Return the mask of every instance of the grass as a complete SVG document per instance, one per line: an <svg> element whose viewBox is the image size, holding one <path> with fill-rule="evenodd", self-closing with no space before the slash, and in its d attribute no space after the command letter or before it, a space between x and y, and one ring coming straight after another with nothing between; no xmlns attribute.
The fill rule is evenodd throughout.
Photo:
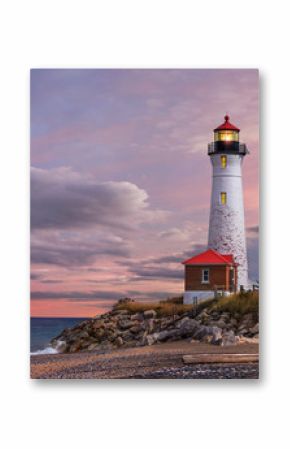
<svg viewBox="0 0 290 449"><path fill-rule="evenodd" d="M250 313L253 313L258 320L259 306L259 291L248 291L250 292L239 293L218 299L210 308L209 311L227 312L233 315L236 313L243 315Z"/></svg>
<svg viewBox="0 0 290 449"><path fill-rule="evenodd" d="M195 313L197 316L203 309L207 308L207 312L210 313L213 311L221 312L227 312L232 315L237 314L244 315L252 312L258 320L259 300L259 291L248 291L250 292L239 293L218 299L211 299L200 303L196 306ZM117 310L126 309L132 314L152 309L156 311L158 317L170 316L178 314L180 315L193 310L193 305L186 305L182 303L183 297L179 296L156 302L136 302L138 301L118 304L118 302L114 308Z"/></svg>
<svg viewBox="0 0 290 449"><path fill-rule="evenodd" d="M179 315L192 310L192 305L187 305L167 301L153 302L131 302L125 303L118 305L114 308L118 310L125 309L129 311L129 313L134 314L139 312L143 312L147 310L155 310L157 314L157 317L171 316L174 315L179 314Z"/></svg>

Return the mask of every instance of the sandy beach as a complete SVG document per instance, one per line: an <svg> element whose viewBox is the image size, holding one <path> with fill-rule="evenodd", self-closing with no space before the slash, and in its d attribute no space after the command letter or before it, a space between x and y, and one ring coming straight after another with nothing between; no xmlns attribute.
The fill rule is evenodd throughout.
<svg viewBox="0 0 290 449"><path fill-rule="evenodd" d="M258 354L258 344L246 344L224 347L211 345L203 343L191 343L187 341L177 341L149 346L134 348L121 348L102 354L95 352L81 352L70 354L60 354L38 355L31 356L31 379L132 379L136 378L143 379L181 378L188 379L215 379L250 378L254 379L259 377L258 368L258 363L245 363L241 364L233 363L221 364L217 363L209 364L203 364L185 365L181 357L186 354L215 354L219 353L236 354Z"/></svg>

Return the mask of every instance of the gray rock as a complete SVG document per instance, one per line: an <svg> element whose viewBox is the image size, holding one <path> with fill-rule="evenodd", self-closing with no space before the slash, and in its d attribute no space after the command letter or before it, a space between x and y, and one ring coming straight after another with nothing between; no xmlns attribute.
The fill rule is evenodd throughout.
<svg viewBox="0 0 290 449"><path fill-rule="evenodd" d="M231 329L230 331L224 332L222 336L222 340L221 345L224 346L233 345L237 344L238 339L236 337L233 331Z"/></svg>
<svg viewBox="0 0 290 449"><path fill-rule="evenodd" d="M144 326L140 323L136 324L130 328L130 332L134 334L137 334L143 330L144 330Z"/></svg>
<svg viewBox="0 0 290 449"><path fill-rule="evenodd" d="M180 333L178 334L182 337L188 337L193 336L194 332L196 332L196 330L201 328L201 327L197 321L193 319L189 319L184 321L183 322L179 328Z"/></svg>
<svg viewBox="0 0 290 449"><path fill-rule="evenodd" d="M238 331L238 335L245 335L249 333L249 329L245 327L243 327L240 331L240 327Z"/></svg>
<svg viewBox="0 0 290 449"><path fill-rule="evenodd" d="M116 324L112 322L109 322L104 324L104 329L109 330L110 330L114 331L116 328Z"/></svg>
<svg viewBox="0 0 290 449"><path fill-rule="evenodd" d="M197 320L201 320L208 319L210 316L207 312L205 308L196 318Z"/></svg>
<svg viewBox="0 0 290 449"><path fill-rule="evenodd" d="M259 332L259 323L255 323L257 324L248 330L253 334L258 334Z"/></svg>
<svg viewBox="0 0 290 449"><path fill-rule="evenodd" d="M203 325L198 326L200 327L195 328L194 333L193 331L192 337L196 340L202 340L205 336L209 334L208 327Z"/></svg>
<svg viewBox="0 0 290 449"><path fill-rule="evenodd" d="M132 335L129 329L128 329L124 331L123 331L120 336L124 339L123 340L128 342L128 341L132 340Z"/></svg>
<svg viewBox="0 0 290 449"><path fill-rule="evenodd" d="M140 313L135 314L131 315L131 320L133 321L137 321L135 320L139 321L143 321L143 315Z"/></svg>
<svg viewBox="0 0 290 449"><path fill-rule="evenodd" d="M93 324L93 329L99 329L103 327L104 325L104 320L102 319L98 320L96 320Z"/></svg>
<svg viewBox="0 0 290 449"><path fill-rule="evenodd" d="M155 318L157 314L155 310L152 309L150 310L143 311L145 312L143 314L145 319L151 318Z"/></svg>
<svg viewBox="0 0 290 449"><path fill-rule="evenodd" d="M88 351L92 351L96 349L99 345L98 343L92 343L88 346L87 350L88 348Z"/></svg>
<svg viewBox="0 0 290 449"><path fill-rule="evenodd" d="M89 337L89 335L87 331L84 331L80 332L78 335L77 333L77 337L81 339L85 339Z"/></svg>
<svg viewBox="0 0 290 449"><path fill-rule="evenodd" d="M164 340L168 339L169 333L167 330L164 330L158 333L153 334L155 337L157 342L158 341L166 341Z"/></svg>
<svg viewBox="0 0 290 449"><path fill-rule="evenodd" d="M148 333L153 333L154 329L154 320L155 319L152 318L148 319L146 325L147 323L147 327Z"/></svg>
<svg viewBox="0 0 290 449"><path fill-rule="evenodd" d="M126 309L120 309L118 310L119 309L115 310L110 314L115 315L128 315L129 313L130 312Z"/></svg>
<svg viewBox="0 0 290 449"><path fill-rule="evenodd" d="M226 323L225 322L223 319L219 319L219 320L215 322L216 326L217 326L223 329L227 327Z"/></svg>
<svg viewBox="0 0 290 449"><path fill-rule="evenodd" d="M147 335L145 338L145 344L148 345L153 345L156 341L156 334L150 334L152 335Z"/></svg>
<svg viewBox="0 0 290 449"><path fill-rule="evenodd" d="M119 328L124 330L128 329L134 325L131 320L120 320L118 323Z"/></svg>
<svg viewBox="0 0 290 449"><path fill-rule="evenodd" d="M123 340L121 336L118 336L115 341L114 343L119 347L123 345L124 341L123 343Z"/></svg>
<svg viewBox="0 0 290 449"><path fill-rule="evenodd" d="M160 324L161 331L162 330L167 329L170 325L174 324L174 319L171 317L165 317L167 318L162 318Z"/></svg>
<svg viewBox="0 0 290 449"><path fill-rule="evenodd" d="M213 344L217 345L221 344L222 340L222 329L218 327L214 326L212 329L212 337L211 344Z"/></svg>
<svg viewBox="0 0 290 449"><path fill-rule="evenodd" d="M179 337L180 333L181 332L177 329L173 329L169 330L164 330L158 333L153 334L156 339L156 341L165 341L169 339L170 338L174 338Z"/></svg>
<svg viewBox="0 0 290 449"><path fill-rule="evenodd" d="M176 322L175 325L176 328L180 328L187 322L189 322L187 321L191 319L189 317L185 317L181 319Z"/></svg>

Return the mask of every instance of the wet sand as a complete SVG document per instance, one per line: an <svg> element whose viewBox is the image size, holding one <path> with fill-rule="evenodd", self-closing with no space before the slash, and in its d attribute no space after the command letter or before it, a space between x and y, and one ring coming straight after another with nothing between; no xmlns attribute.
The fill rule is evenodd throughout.
<svg viewBox="0 0 290 449"><path fill-rule="evenodd" d="M232 364L198 364L185 366L182 359L184 354L224 353L257 354L259 349L257 344L246 344L222 347L201 343L191 343L187 341L177 341L149 346L134 348L120 348L104 354L100 354L96 352L82 352L67 354L31 355L31 379L122 379L137 378L141 379L182 378L192 379L199 378L209 379L218 378L258 378L258 363Z"/></svg>

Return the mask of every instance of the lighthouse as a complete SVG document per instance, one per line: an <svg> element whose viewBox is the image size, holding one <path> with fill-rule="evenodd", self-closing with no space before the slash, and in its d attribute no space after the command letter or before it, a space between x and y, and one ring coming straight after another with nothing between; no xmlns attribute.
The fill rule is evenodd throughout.
<svg viewBox="0 0 290 449"><path fill-rule="evenodd" d="M186 304L191 304L218 296L230 294L236 292L241 286L248 288L248 269L246 245L243 196L242 173L242 167L243 159L249 152L245 144L239 142L240 129L230 122L230 117L226 115L222 124L214 129L214 141L208 144L208 153L212 167L212 181L211 200L207 250L184 261L185 273L185 281L183 301Z"/></svg>
<svg viewBox="0 0 290 449"><path fill-rule="evenodd" d="M246 245L243 194L242 171L243 158L249 153L246 145L239 142L239 137L240 129L230 122L230 117L226 114L224 123L214 129L214 141L208 144L208 154L210 158L212 167L212 181L211 202L208 237L208 248L218 251L222 255L227 254L231 254L237 266L237 287L248 287L248 267Z"/></svg>

